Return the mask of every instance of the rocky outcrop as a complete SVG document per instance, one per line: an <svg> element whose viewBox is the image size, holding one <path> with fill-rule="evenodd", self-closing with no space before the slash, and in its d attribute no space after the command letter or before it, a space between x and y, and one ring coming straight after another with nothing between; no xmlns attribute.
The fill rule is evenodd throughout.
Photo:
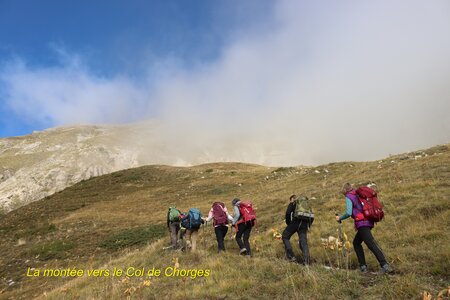
<svg viewBox="0 0 450 300"><path fill-rule="evenodd" d="M51 129L40 132L35 132L29 136L0 139L0 208L6 212L28 203L50 195L82 180L120 170L138 166L145 162L138 160L137 152L129 147L124 147L123 136L127 136L127 131L132 131L134 127L102 126L76 126Z"/></svg>

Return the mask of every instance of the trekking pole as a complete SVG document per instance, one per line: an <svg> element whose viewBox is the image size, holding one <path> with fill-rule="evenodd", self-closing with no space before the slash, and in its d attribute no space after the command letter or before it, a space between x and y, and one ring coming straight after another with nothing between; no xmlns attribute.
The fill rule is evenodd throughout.
<svg viewBox="0 0 450 300"><path fill-rule="evenodd" d="M233 229L234 226L232 224L228 224L228 225L230 229L230 240L231 240L235 239L233 238L233 234L234 230L233 231L234 227Z"/></svg>
<svg viewBox="0 0 450 300"><path fill-rule="evenodd" d="M346 268L347 266L347 256L346 252L345 243L344 237L342 229L342 222L340 219L338 222L338 223L339 240L340 240L342 244L342 249L345 261L346 261ZM337 213L335 213L335 216L339 216L339 214Z"/></svg>
<svg viewBox="0 0 450 300"><path fill-rule="evenodd" d="M209 225L207 224L209 223L205 220L204 224L202 224L203 237L202 241L203 239L203 249L206 249L207 242L206 239L205 230L205 226Z"/></svg>

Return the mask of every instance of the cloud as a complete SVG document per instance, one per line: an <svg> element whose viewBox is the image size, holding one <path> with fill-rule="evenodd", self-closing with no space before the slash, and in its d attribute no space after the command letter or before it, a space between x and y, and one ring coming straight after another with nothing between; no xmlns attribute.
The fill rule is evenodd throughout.
<svg viewBox="0 0 450 300"><path fill-rule="evenodd" d="M450 59L450 9L447 1L347 1L341 2L279 1L270 27L239 32L239 36L225 47L216 61L183 70L178 64L162 64L159 69L149 65L150 75L139 83L124 76L105 78L96 76L80 63L66 63L60 67L32 70L19 62L2 71L0 77L9 87L9 104L21 113L41 121L57 124L78 122L101 123L126 122L150 117L159 120L157 138L152 128L136 140L149 139L148 147L153 147L155 141L164 145L169 153L185 164L209 161L243 161L274 165L315 164L339 160L367 160L450 141L450 119L447 115L450 110Z"/></svg>
<svg viewBox="0 0 450 300"><path fill-rule="evenodd" d="M58 49L58 53L62 61L60 66L45 68L30 68L21 59L16 59L6 65L3 69L0 78L5 88L6 102L15 113L37 123L51 126L78 123L105 123L128 122L144 116L140 113L147 108L147 100L144 93L131 79L124 77L105 78L97 76L90 72L78 56L69 54Z"/></svg>

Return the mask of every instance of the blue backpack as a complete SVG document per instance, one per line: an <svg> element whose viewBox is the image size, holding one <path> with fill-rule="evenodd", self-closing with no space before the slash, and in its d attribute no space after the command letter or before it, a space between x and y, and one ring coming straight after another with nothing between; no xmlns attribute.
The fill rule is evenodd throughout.
<svg viewBox="0 0 450 300"><path fill-rule="evenodd" d="M188 229L199 229L202 223L201 214L200 210L196 208L191 208L188 212L186 216L182 221L182 226Z"/></svg>

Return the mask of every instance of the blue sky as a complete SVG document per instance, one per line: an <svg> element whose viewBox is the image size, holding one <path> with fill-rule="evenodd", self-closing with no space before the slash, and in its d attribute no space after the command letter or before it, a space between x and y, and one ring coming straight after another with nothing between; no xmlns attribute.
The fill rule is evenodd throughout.
<svg viewBox="0 0 450 300"><path fill-rule="evenodd" d="M147 50L157 57L170 54L186 61L215 59L224 43L231 38L230 34L241 26L245 26L262 18L265 14L270 13L270 1L247 1L243 4L238 1L151 1L63 1L52 0L34 1L15 1L1 0L0 5L0 35L2 39L1 54L2 59L17 55L28 58L31 65L46 65L58 63L57 59L51 52L51 46L64 47L74 52L85 55L92 67L106 72L121 71L126 67L120 57L126 57L128 61L131 54L136 55L138 60Z"/></svg>
<svg viewBox="0 0 450 300"><path fill-rule="evenodd" d="M209 1L205 0L187 1L145 1L141 0L125 1L66 1L50 0L36 1L26 0L20 1L0 0L0 67L19 59L31 69L58 67L73 56L82 57L83 64L91 73L101 77L128 76L138 81L144 76L159 76L151 73L150 66L157 65L160 60L172 60L183 69L188 69L198 64L204 64L217 59L225 45L233 40L235 33L270 20L272 1ZM29 133L33 130L58 125L51 121L36 121L16 112L7 105L5 87L0 81L0 137Z"/></svg>
<svg viewBox="0 0 450 300"><path fill-rule="evenodd" d="M207 149L211 154L235 144L256 151L254 156L273 156L281 163L313 163L351 159L374 159L390 154L423 148L450 141L450 58L450 3L446 0L422 0L376 1L367 0L321 1L291 0L205 1L24 1L0 0L0 137L20 135L50 127L75 124L118 124L152 119L162 124L159 133L167 144L192 146L191 152ZM341 137L370 137L373 145L354 147ZM208 149L215 144L216 150Z"/></svg>

